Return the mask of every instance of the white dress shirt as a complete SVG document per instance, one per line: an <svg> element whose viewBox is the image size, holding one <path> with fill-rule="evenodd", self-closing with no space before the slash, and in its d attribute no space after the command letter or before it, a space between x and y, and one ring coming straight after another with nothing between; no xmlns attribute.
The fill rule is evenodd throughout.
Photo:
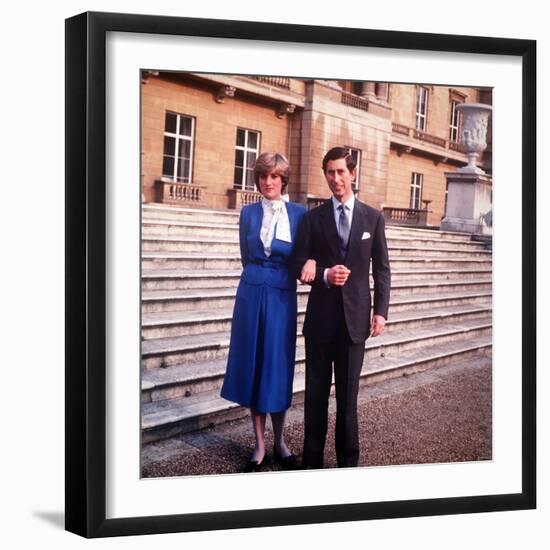
<svg viewBox="0 0 550 550"><path fill-rule="evenodd" d="M338 209L341 204L345 205L344 211L348 219L350 230L351 228L355 199L355 195L352 193L351 197L346 201L342 203L336 199L333 194L331 200L332 200L334 219L335 219L336 229L339 225L340 211ZM324 282L327 287L329 287L328 278L327 274L329 268L325 268L323 275Z"/></svg>

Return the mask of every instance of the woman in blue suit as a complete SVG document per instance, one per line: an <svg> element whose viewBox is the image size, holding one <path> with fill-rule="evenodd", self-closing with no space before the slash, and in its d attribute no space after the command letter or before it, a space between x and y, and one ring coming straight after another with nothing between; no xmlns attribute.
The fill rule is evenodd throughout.
<svg viewBox="0 0 550 550"><path fill-rule="evenodd" d="M251 409L256 445L251 458L243 470L247 472L258 471L267 460L264 438L267 413L271 416L274 435L274 456L284 469L296 468L296 459L285 443L283 433L285 414L291 403L296 343L297 311L296 280L290 272L289 263L299 225L306 209L299 204L283 201L282 196L288 184L289 164L285 156L275 153L264 153L257 158L254 170L254 180L263 197L261 201L244 207L241 211L239 225L241 257L243 269L237 292L233 315L230 345L226 373L221 393L222 397ZM305 263L302 280L311 280L315 274L315 264L312 260Z"/></svg>

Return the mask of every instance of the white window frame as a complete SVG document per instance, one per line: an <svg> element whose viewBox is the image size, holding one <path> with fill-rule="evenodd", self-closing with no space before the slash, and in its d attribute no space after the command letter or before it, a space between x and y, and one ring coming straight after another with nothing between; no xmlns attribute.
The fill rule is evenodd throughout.
<svg viewBox="0 0 550 550"><path fill-rule="evenodd" d="M428 87L422 86L417 86L416 103L416 118L415 125L416 129L425 132L427 127L428 99L429 101L429 91Z"/></svg>
<svg viewBox="0 0 550 550"><path fill-rule="evenodd" d="M356 153L356 159L355 157L356 165L356 175L352 182L352 188L355 192L359 191L360 175L360 169L362 157L362 152L360 149L348 146L346 146L349 154L353 156L353 153Z"/></svg>
<svg viewBox="0 0 550 550"><path fill-rule="evenodd" d="M256 160L258 158L260 149L261 133L260 131L238 127L236 135L236 142L239 131L244 131L245 135L244 146L235 145L235 151L239 150L243 152L243 161L244 165L242 167L243 170L241 178L241 182L234 181L233 187L236 189L245 190L254 190L254 181L251 188L246 188L247 176L247 172L250 171L246 166L247 153L254 152L256 156ZM256 148L249 147L249 135L252 133L257 135ZM234 167L237 168L236 159L236 154L235 156L235 163Z"/></svg>
<svg viewBox="0 0 550 550"><path fill-rule="evenodd" d="M454 143L458 143L460 140L460 131L462 122L462 118L461 114L456 107L463 102L459 101L455 99L451 99L451 104L450 121L449 128L449 138L450 142Z"/></svg>
<svg viewBox="0 0 550 550"><path fill-rule="evenodd" d="M166 131L166 120L165 124L164 138L168 137L175 138L175 148L174 157L164 154L164 141L163 145L162 179L182 183L192 183L194 148L195 124L195 118L192 116L178 113L171 111L166 111L165 116L165 121L166 119L166 114L176 115L176 132L174 133ZM177 175L178 174L179 162L183 160L179 156L180 138L190 142L189 172L187 176L182 177ZM191 135L180 134L181 122L182 118L191 120ZM164 174L164 161L165 157L173 158L173 169L172 174Z"/></svg>
<svg viewBox="0 0 550 550"><path fill-rule="evenodd" d="M412 172L410 188L410 194L409 209L420 209L421 205L422 198L423 182L423 174Z"/></svg>

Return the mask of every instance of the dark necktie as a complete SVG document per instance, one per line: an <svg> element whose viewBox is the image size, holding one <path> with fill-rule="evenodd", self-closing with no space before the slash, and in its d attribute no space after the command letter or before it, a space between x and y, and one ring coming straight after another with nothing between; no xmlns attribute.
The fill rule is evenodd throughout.
<svg viewBox="0 0 550 550"><path fill-rule="evenodd" d="M338 210L340 211L338 227L338 232L341 242L341 247L344 256L346 254L349 239L349 235L350 231L349 222L345 209L347 207L342 204L338 206Z"/></svg>

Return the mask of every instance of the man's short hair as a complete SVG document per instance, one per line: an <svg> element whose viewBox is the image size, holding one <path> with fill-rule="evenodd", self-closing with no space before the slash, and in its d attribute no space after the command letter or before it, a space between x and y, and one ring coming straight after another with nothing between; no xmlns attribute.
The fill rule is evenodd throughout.
<svg viewBox="0 0 550 550"><path fill-rule="evenodd" d="M260 176L266 176L273 171L277 175L281 176L282 184L282 191L285 191L289 181L290 172L289 167L289 163L286 157L280 153L272 152L264 152L257 159L254 168L254 180L259 190L259 180Z"/></svg>
<svg viewBox="0 0 550 550"><path fill-rule="evenodd" d="M356 163L352 156L349 153L349 149L344 147L334 147L327 152L324 157L322 163L322 168L324 173L326 173L326 167L329 161L337 160L343 158L346 160L346 164L349 171L353 171L356 167Z"/></svg>

